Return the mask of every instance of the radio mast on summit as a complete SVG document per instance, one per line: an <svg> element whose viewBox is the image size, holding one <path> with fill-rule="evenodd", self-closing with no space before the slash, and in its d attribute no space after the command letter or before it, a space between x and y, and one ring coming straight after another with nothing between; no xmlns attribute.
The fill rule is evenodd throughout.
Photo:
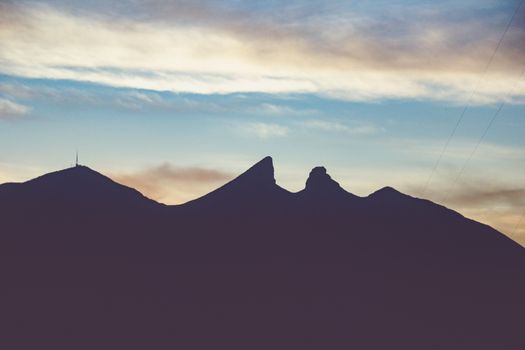
<svg viewBox="0 0 525 350"><path fill-rule="evenodd" d="M76 152L76 158L75 167L78 167L79 166L78 161L78 149Z"/></svg>

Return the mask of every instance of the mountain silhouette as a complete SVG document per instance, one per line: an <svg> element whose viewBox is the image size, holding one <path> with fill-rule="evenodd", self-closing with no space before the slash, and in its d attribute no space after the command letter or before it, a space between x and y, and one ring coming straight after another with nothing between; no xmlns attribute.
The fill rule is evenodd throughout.
<svg viewBox="0 0 525 350"><path fill-rule="evenodd" d="M165 206L82 165L56 172L23 183L0 185L0 279L0 320L2 348L107 349L211 349L462 349L523 349L522 321L525 316L525 249L497 231L428 200L412 197L387 186L363 198L347 192L321 167L312 168L303 190L293 194L276 184L272 159L268 156L235 179L207 195L182 205Z"/></svg>
<svg viewBox="0 0 525 350"><path fill-rule="evenodd" d="M328 175L325 167L316 167L312 169L306 182L306 186L304 190L305 193L326 196L331 196L343 194L347 195L347 192L341 188L341 186Z"/></svg>
<svg viewBox="0 0 525 350"><path fill-rule="evenodd" d="M74 167L44 175L24 183L11 183L0 185L0 204L9 207L20 206L26 209L44 207L50 205L74 206L80 209L101 210L106 209L119 210L123 208L143 208L159 206L160 204L145 197L136 190L117 183L105 176L85 166L78 165Z"/></svg>
<svg viewBox="0 0 525 350"><path fill-rule="evenodd" d="M202 197L190 202L185 205L189 207L204 208L214 209L220 211L235 209L244 211L248 210L259 209L273 205L290 198L291 193L277 185L275 180L273 162L271 157L265 157L242 174L223 186Z"/></svg>

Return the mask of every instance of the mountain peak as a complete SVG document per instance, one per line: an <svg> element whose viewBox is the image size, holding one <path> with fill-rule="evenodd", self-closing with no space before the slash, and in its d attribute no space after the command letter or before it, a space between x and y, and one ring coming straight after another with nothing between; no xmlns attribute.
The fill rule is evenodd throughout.
<svg viewBox="0 0 525 350"><path fill-rule="evenodd" d="M73 185L88 182L106 183L113 182L111 179L86 166L80 165L49 173L28 181L28 183L34 184L43 183L50 183L62 186Z"/></svg>
<svg viewBox="0 0 525 350"><path fill-rule="evenodd" d="M42 203L54 203L58 205L70 205L99 210L103 207L121 208L138 207L149 207L159 204L144 196L136 190L115 182L108 177L86 166L77 165L69 168L49 173L25 182L13 184L9 187L8 192L25 203L32 203L32 205L42 205Z"/></svg>
<svg viewBox="0 0 525 350"><path fill-rule="evenodd" d="M380 189L369 195L369 197L374 197L387 198L396 197L407 196L394 188L389 186L387 186Z"/></svg>
<svg viewBox="0 0 525 350"><path fill-rule="evenodd" d="M271 157L267 156L255 164L237 178L236 180L241 181L245 181L249 180L251 182L262 185L268 185L266 184L274 185L276 182L274 175L273 161Z"/></svg>
<svg viewBox="0 0 525 350"><path fill-rule="evenodd" d="M327 174L326 168L322 166L319 166L312 169L306 182L306 186L305 190L309 192L327 192L344 191L339 184L339 183L332 179L328 173Z"/></svg>
<svg viewBox="0 0 525 350"><path fill-rule="evenodd" d="M188 203L192 206L204 206L211 205L216 207L217 212L223 213L224 210L231 211L231 206L237 207L240 206L243 210L249 207L262 206L272 207L277 203L281 203L289 197L290 193L276 184L272 158L267 156L255 164L243 173L226 184L202 197Z"/></svg>

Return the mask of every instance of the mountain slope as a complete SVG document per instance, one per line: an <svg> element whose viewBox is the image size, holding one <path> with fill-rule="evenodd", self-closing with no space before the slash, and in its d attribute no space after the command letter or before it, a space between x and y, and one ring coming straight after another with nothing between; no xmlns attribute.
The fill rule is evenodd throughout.
<svg viewBox="0 0 525 350"><path fill-rule="evenodd" d="M16 207L32 208L43 210L50 207L57 206L69 207L74 206L80 208L100 211L105 210L118 210L126 208L144 209L161 205L145 197L136 190L116 183L109 178L85 166L77 166L71 168L47 174L23 183L11 183L0 185L0 204L4 209Z"/></svg>
<svg viewBox="0 0 525 350"><path fill-rule="evenodd" d="M306 182L305 189L299 192L297 195L311 198L317 200L321 200L325 199L327 201L346 200L357 199L358 197L346 191L335 181L327 173L326 168L320 166L312 169Z"/></svg>
<svg viewBox="0 0 525 350"><path fill-rule="evenodd" d="M290 192L277 185L274 176L274 171L273 162L271 157L265 157L246 171L228 183L206 195L202 197L187 203L183 206L200 210L213 210L220 213L233 210L242 211L261 210L290 200L292 196Z"/></svg>

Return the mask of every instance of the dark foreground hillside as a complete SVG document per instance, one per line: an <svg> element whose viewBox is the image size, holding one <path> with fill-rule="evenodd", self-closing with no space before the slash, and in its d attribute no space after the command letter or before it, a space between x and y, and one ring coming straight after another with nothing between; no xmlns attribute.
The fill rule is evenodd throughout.
<svg viewBox="0 0 525 350"><path fill-rule="evenodd" d="M0 347L4 349L371 349L524 350L523 323L525 319L525 249L498 232L429 201L414 198L387 187L364 198L346 192L320 167L312 169L304 190L293 194L275 184L272 161L268 156L228 184L195 201L179 206L164 206L146 198L136 191L118 184L83 165L54 173L20 184L0 185Z"/></svg>

